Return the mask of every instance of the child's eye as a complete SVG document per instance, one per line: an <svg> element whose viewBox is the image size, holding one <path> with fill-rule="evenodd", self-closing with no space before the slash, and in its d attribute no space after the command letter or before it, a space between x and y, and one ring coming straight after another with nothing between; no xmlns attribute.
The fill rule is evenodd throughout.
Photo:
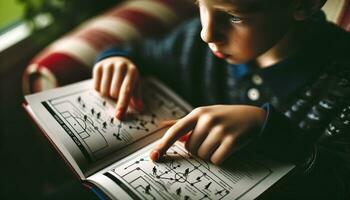
<svg viewBox="0 0 350 200"><path fill-rule="evenodd" d="M237 16L230 15L229 20L230 23L234 24L238 24L244 22L241 20L243 19Z"/></svg>

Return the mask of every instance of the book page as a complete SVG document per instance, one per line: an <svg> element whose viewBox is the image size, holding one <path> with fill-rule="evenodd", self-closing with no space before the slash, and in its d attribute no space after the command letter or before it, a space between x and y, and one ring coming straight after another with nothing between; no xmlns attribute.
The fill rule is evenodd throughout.
<svg viewBox="0 0 350 200"><path fill-rule="evenodd" d="M234 156L223 166L219 167L195 157L189 154L180 143L176 143L167 152L162 161L158 162L152 162L148 156L153 144L118 162L107 169L87 179L96 184L113 199L182 199L186 200L193 199L254 199L293 168L294 165L282 164L266 160L251 153L238 154Z"/></svg>
<svg viewBox="0 0 350 200"><path fill-rule="evenodd" d="M45 131L51 135L59 136L59 140L65 144L65 147L74 158L80 167L89 165L94 166L111 162L105 159L115 153L119 154L114 156L115 160L124 148L140 140L162 128L159 123L164 120L177 119L183 117L191 108L158 82L152 79L142 82L143 101L145 105L142 113L138 113L130 114L124 121L119 121L115 116L115 109L116 105L114 100L103 97L93 89L91 80L65 87L33 95L26 97L29 104L36 115L37 115L44 127L50 127Z"/></svg>

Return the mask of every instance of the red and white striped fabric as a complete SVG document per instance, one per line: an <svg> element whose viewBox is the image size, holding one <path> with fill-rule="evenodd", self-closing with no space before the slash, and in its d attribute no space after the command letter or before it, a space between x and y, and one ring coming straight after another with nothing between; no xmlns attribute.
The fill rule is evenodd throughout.
<svg viewBox="0 0 350 200"><path fill-rule="evenodd" d="M84 23L70 33L51 44L34 58L26 69L23 76L23 87L24 93L31 93L71 83L91 77L91 72L96 55L105 48L111 45L126 42L134 42L152 36L158 35L167 31L179 22L196 14L197 13L191 0L128 0L116 6L103 14L92 19Z"/></svg>
<svg viewBox="0 0 350 200"><path fill-rule="evenodd" d="M339 25L341 27L347 31L350 31L350 0L328 0L324 7L322 8L325 12L327 16L327 19L332 22Z"/></svg>

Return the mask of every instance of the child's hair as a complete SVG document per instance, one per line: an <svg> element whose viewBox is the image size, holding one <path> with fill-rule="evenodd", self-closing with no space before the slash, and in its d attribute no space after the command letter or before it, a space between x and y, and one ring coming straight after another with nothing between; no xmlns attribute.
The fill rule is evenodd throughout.
<svg viewBox="0 0 350 200"><path fill-rule="evenodd" d="M278 7L288 5L290 5L290 3L296 3L296 4L298 8L303 10L311 15L321 8L327 1L328 0L244 0L247 2L245 3L251 4L249 3L256 4L260 4L261 6L265 6L269 7L273 6ZM224 1L228 2L232 0L218 0L220 1ZM199 0L194 0L195 3L198 3Z"/></svg>
<svg viewBox="0 0 350 200"><path fill-rule="evenodd" d="M300 2L301 6L303 11L304 9L305 14L305 18L310 18L314 20L316 20L324 16L320 10L322 10L321 9L327 1L328 0L300 0Z"/></svg>

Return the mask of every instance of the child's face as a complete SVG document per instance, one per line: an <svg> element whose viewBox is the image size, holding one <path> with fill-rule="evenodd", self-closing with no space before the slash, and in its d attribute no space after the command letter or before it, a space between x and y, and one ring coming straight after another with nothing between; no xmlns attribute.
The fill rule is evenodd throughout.
<svg viewBox="0 0 350 200"><path fill-rule="evenodd" d="M273 0L198 0L200 10L200 14L202 26L201 37L208 44L210 48L216 56L227 59L226 61L233 64L244 63L255 59L267 52L273 50L276 45L285 37L290 30L294 22L292 8L286 3L281 3L281 1L288 2L287 0L276 0L272 3Z"/></svg>

